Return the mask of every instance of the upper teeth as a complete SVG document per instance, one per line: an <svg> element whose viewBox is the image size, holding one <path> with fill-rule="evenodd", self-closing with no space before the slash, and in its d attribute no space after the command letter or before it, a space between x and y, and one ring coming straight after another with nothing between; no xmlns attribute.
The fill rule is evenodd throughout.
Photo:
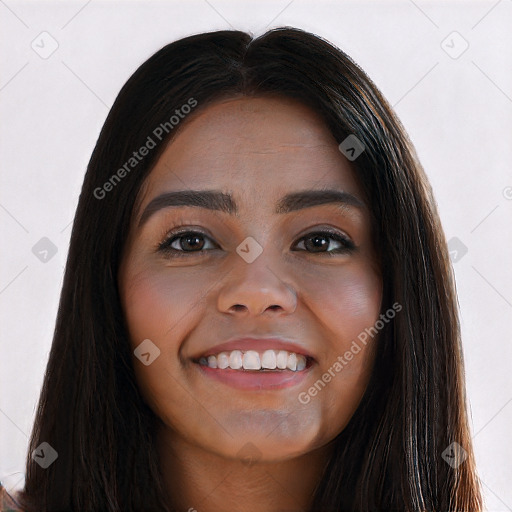
<svg viewBox="0 0 512 512"><path fill-rule="evenodd" d="M230 352L222 352L218 354L200 358L199 363L214 368L224 369L229 368L237 370L242 369L247 370L276 369L288 369L294 371L302 371L306 366L306 356L283 350L266 350L260 354L259 352L252 350L246 351L234 350Z"/></svg>

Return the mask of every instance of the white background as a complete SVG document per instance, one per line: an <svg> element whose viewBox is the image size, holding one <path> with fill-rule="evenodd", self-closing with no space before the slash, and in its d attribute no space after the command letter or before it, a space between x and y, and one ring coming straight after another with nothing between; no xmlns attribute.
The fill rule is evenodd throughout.
<svg viewBox="0 0 512 512"><path fill-rule="evenodd" d="M104 119L122 85L142 62L170 41L195 33L220 29L242 29L258 35L273 27L289 25L315 32L343 49L366 71L393 106L408 131L433 186L447 238L457 237L469 250L454 263L460 305L470 418L479 471L488 511L512 511L512 376L511 313L512 309L512 0L486 1L333 1L291 0L243 2L216 0L121 2L84 1L28 2L0 0L0 120L0 209L1 243L0 294L1 328L0 479L9 490L23 486L24 459L52 339L73 217L87 164ZM58 248L55 256L42 263L31 249L44 236ZM49 58L42 58L30 45L51 48L53 38L59 46Z"/></svg>

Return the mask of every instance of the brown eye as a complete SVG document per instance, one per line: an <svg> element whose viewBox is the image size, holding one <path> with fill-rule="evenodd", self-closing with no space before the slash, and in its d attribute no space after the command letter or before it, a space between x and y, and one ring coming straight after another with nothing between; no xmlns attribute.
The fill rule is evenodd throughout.
<svg viewBox="0 0 512 512"><path fill-rule="evenodd" d="M318 232L311 233L299 240L299 245L302 241L306 251L314 253L325 253L329 255L332 255L349 252L355 249L354 243L339 233L330 231L320 231ZM333 245L337 245L337 247L331 250L328 249ZM335 244L331 243L333 239L337 243Z"/></svg>
<svg viewBox="0 0 512 512"><path fill-rule="evenodd" d="M204 251L205 243L205 239L212 241L208 236L200 232L192 231L188 231L177 234L172 234L158 246L158 250L170 255L182 255L178 253L199 253Z"/></svg>
<svg viewBox="0 0 512 512"><path fill-rule="evenodd" d="M201 254L218 247L208 235L198 231L185 231L178 233L170 233L167 237L158 247L158 251L172 257L178 257L196 254ZM313 232L301 238L294 247L298 247L302 243L304 247L303 251L310 253L323 253L330 256L347 253L355 249L354 243L340 233L333 231L325 230ZM210 247L207 243L211 243Z"/></svg>

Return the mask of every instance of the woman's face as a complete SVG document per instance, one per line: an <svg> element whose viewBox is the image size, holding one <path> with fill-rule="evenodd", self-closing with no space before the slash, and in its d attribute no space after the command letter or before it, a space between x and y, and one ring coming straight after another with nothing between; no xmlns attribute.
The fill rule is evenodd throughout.
<svg viewBox="0 0 512 512"><path fill-rule="evenodd" d="M328 443L343 430L357 408L369 380L373 362L372 349L376 339L361 334L378 320L382 295L382 283L372 244L369 213L349 161L343 156L328 129L311 109L292 100L271 98L241 98L218 102L182 121L181 130L160 157L142 190L140 208L136 212L118 276L123 308L129 330L137 379L145 400L168 429L169 436L223 457L277 461L305 454ZM215 192L189 205L189 197L160 196L186 190ZM293 199L293 195L325 189L343 192L336 201L327 201L328 194ZM246 341L220 346L237 338L254 338Z"/></svg>

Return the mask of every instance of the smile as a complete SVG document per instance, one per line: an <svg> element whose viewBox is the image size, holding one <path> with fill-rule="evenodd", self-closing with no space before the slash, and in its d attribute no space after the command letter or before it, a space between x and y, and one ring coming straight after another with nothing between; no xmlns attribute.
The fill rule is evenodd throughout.
<svg viewBox="0 0 512 512"><path fill-rule="evenodd" d="M194 361L203 376L232 387L248 391L276 390L296 386L307 377L316 361L311 357L284 350L269 350L260 351L250 350L245 351L239 350L226 351L215 354L205 355Z"/></svg>
<svg viewBox="0 0 512 512"><path fill-rule="evenodd" d="M243 371L288 371L299 372L304 371L308 364L308 358L304 355L284 350L270 350L260 351L250 350L246 351L238 350L233 350L229 352L224 351L217 354L199 358L198 363L203 366L223 370L227 369Z"/></svg>

